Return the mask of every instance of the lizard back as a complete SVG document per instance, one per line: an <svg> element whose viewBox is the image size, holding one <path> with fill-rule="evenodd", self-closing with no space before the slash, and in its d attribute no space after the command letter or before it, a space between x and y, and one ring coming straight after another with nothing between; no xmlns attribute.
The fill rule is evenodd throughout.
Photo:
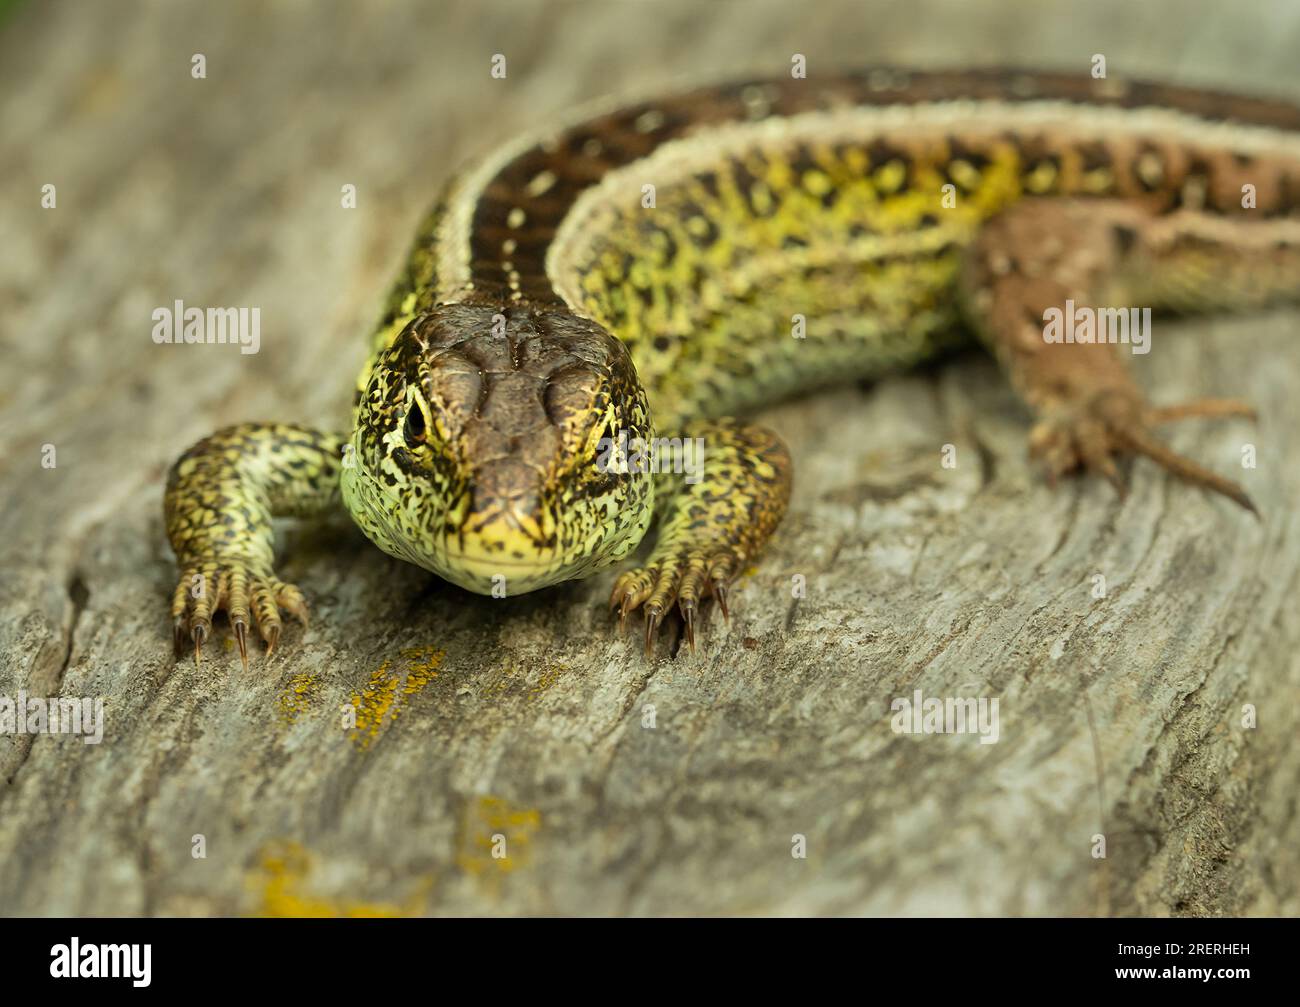
<svg viewBox="0 0 1300 1007"><path fill-rule="evenodd" d="M699 88L673 97L612 107L502 149L453 181L422 229L375 338L381 348L414 316L444 302L564 306L626 341L656 414L666 420L734 412L804 387L906 367L964 339L952 293L961 251L986 219L1025 196L1119 197L1168 213L1182 208L1226 215L1241 212L1242 185L1254 185L1259 217L1292 214L1300 203L1300 113L1289 104L1164 85L994 70L928 73L881 68L824 80L778 79Z"/></svg>

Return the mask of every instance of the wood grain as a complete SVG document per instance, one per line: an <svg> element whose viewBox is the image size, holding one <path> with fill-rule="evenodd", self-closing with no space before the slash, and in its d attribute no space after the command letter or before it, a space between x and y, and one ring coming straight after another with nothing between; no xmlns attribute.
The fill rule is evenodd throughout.
<svg viewBox="0 0 1300 1007"><path fill-rule="evenodd" d="M1262 523L1137 463L1126 502L1095 483L1045 488L1024 458L1025 416L988 361L972 354L919 374L774 407L763 417L789 440L797 460L794 508L771 550L738 585L730 627L712 618L699 656L643 658L635 634L620 638L602 607L613 575L505 602L470 596L383 556L349 528L286 528L283 574L307 592L315 622L245 674L229 645L202 664L171 660L167 603L175 574L160 523L163 471L181 450L218 425L250 418L343 425L365 335L419 216L454 166L539 120L606 91L653 90L675 79L784 68L798 51L817 69L887 60L935 65L1006 62L1085 70L1092 52L1106 53L1112 73L1300 96L1300 16L1285 3L1203 4L974 5L955 1L891 6L848 3L24 4L0 22L0 151L3 506L0 517L0 693L104 697L107 713L102 745L49 735L0 737L0 913L13 914L427 913L432 914L1295 914L1299 912L1300 524L1300 372L1295 313L1161 324L1137 370L1157 402L1204 394L1242 395L1260 407L1261 424L1190 424L1170 432L1174 445L1225 472L1238 471L1243 442L1258 446L1259 468L1241 473L1264 516ZM262 352L154 345L149 312L176 300L261 307ZM998 697L1001 740L894 734L889 704L919 688L924 695ZM489 78L492 53L508 55L507 80ZM194 52L207 55L207 80L189 77ZM342 185L357 185L358 209L340 208ZM57 185L57 209L39 208L43 184ZM790 856L795 834L807 837L807 859ZM1241 727L1243 705L1258 709L1258 727ZM956 468L939 465L944 444L956 446Z"/></svg>

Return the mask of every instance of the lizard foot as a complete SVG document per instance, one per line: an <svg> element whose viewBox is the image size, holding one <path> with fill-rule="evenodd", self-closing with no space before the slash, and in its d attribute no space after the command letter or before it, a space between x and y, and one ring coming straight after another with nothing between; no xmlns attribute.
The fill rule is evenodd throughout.
<svg viewBox="0 0 1300 1007"><path fill-rule="evenodd" d="M727 586L768 539L786 510L790 494L791 466L788 450L776 435L760 427L728 419L696 422L685 429L682 443L696 446L694 478L669 469L657 475L657 506L661 509L657 540L645 566L622 574L615 582L609 605L619 611L621 626L631 612L641 607L645 617L645 646L649 655L657 631L675 605L682 618L687 643L694 652L700 602L711 595L727 619Z"/></svg>
<svg viewBox="0 0 1300 1007"><path fill-rule="evenodd" d="M685 636L691 651L695 651L695 631L700 602L709 595L715 598L725 620L729 617L726 586L737 571L738 561L734 551L725 547L683 549L652 559L649 565L621 574L614 585L610 601L611 610L618 609L621 630L625 627L627 616L639 607L645 615L645 647L647 655L652 652L654 639L663 621L675 604L683 620Z"/></svg>
<svg viewBox="0 0 1300 1007"><path fill-rule="evenodd" d="M1049 483L1054 485L1059 476L1082 468L1105 477L1123 497L1127 489L1114 460L1121 452L1146 456L1168 471L1192 483L1228 497L1258 517L1258 510L1240 485L1173 451L1153 434L1153 428L1162 423L1196 417L1218 418L1235 417L1255 419L1254 409L1237 400L1207 399L1161 408L1147 406L1138 395L1110 389L1079 402L1055 404L1044 411L1029 436L1031 456L1043 463Z"/></svg>
<svg viewBox="0 0 1300 1007"><path fill-rule="evenodd" d="M192 645L197 667L202 646L212 635L212 620L216 613L225 611L233 630L244 669L248 666L247 637L250 623L254 624L266 645L268 658L273 652L282 631L281 609L285 609L306 627L308 619L306 602L300 590L271 576L255 574L244 561L213 558L185 565L173 596L172 611L177 657Z"/></svg>

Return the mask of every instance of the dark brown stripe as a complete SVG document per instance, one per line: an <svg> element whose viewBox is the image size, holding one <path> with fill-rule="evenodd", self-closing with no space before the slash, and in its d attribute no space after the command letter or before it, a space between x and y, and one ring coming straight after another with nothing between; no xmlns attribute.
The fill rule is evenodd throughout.
<svg viewBox="0 0 1300 1007"><path fill-rule="evenodd" d="M1148 82L1097 81L1084 73L1070 74L985 69L939 72L877 68L820 80L771 79L710 86L653 101L633 104L568 129L549 150L534 146L502 168L486 187L471 220L471 277L479 294L488 298L509 297L507 274L502 268L501 242L514 237L518 247L511 259L520 275L521 288L528 299L547 303L557 300L544 274L545 247L578 196L608 172L646 156L662 144L717 125L845 107L928 104L964 99L1003 101L1010 104L1038 101L1066 101L1094 107L1140 108L1158 106L1212 120L1300 132L1300 107L1280 100L1248 97ZM544 170L555 174L556 183L536 199L525 194L527 184ZM758 87L769 98L765 115L755 116L743 96ZM511 208L524 209L526 225L512 229L505 224ZM979 167L981 159L961 150L960 135L949 138L953 151ZM636 122L649 112L661 120L654 130L638 131ZM1287 203L1273 212L1294 211L1295 193L1287 186ZM602 151L592 158L584 150L592 139L600 142ZM1085 166L1101 163L1098 157L1086 157Z"/></svg>

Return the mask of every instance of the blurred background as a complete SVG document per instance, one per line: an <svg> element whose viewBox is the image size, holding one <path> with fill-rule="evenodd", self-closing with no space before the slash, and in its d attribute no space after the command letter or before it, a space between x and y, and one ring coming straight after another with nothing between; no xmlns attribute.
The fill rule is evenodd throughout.
<svg viewBox="0 0 1300 1007"><path fill-rule="evenodd" d="M159 515L165 469L182 450L220 425L256 418L344 426L367 334L419 219L456 166L587 100L611 92L654 92L702 78L784 74L800 52L811 75L870 64L1024 66L1085 73L1100 52L1111 74L1300 98L1300 5L1291 0L998 0L688 0L341 2L158 0L4 0L0 27L0 694L107 696L110 730L99 749L47 738L0 738L0 913L176 914L401 912L498 913L1268 913L1298 911L1294 743L1297 629L1285 612L1298 569L1294 449L1281 443L1260 500L1277 518L1246 530L1148 470L1118 525L1108 488L1084 485L1049 498L1023 460L1025 417L984 360L772 410L798 461L798 491L787 527L742 591L739 622L715 626L695 663L650 664L604 620L605 579L493 607L383 558L355 535L293 530L283 575L306 590L317 620L276 662L242 676L228 649L201 669L171 661L166 610L174 574ZM1294 320L1213 322L1142 375L1160 398L1196 391L1251 397L1277 430L1296 429ZM916 687L947 695L975 680L1027 713L995 751L900 743L881 719L889 697ZM150 313L175 302L261 307L261 352L154 345ZM1130 621L1101 619L1069 586L1098 563L1141 588ZM366 741L330 729L337 709L394 686L410 698ZM1223 726L1245 696L1284 712L1250 745ZM948 439L975 448L984 468L935 479L934 452ZM1239 442L1219 429L1174 441L1223 466ZM1113 867L1099 868L1085 845L1095 831L1113 832ZM789 608L790 571L806 572L817 599ZM498 831L517 852L505 867L484 852ZM792 834L812 836L813 858L791 862ZM662 728L641 730L644 703L658 705ZM493 53L507 56L506 80L488 74ZM57 469L40 468L44 445L57 447ZM193 835L208 837L207 858L192 857ZM346 184L356 186L356 209L339 207Z"/></svg>

